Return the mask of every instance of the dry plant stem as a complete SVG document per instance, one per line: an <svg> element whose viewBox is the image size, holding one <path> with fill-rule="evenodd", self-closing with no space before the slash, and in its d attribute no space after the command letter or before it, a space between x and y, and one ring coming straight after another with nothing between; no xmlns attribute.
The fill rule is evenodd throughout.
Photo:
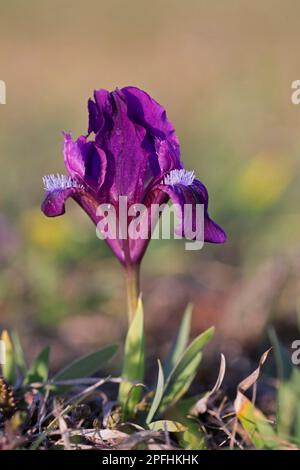
<svg viewBox="0 0 300 470"><path fill-rule="evenodd" d="M134 317L136 311L138 300L140 293L140 268L139 264L134 266L129 266L125 268L126 283L127 299L128 325L130 325Z"/></svg>

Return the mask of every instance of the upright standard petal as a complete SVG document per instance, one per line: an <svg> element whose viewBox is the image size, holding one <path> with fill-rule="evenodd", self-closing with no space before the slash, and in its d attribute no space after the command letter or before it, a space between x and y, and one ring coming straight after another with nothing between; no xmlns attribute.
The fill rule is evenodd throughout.
<svg viewBox="0 0 300 470"><path fill-rule="evenodd" d="M64 133L64 160L66 168L70 176L82 182L93 190L98 192L104 181L106 175L107 161L105 152L101 149L92 141L87 141L86 136L81 136L75 141L72 140L71 134L67 133Z"/></svg>
<svg viewBox="0 0 300 470"><path fill-rule="evenodd" d="M122 87L121 92L125 97L127 102L129 118L146 129L148 143L151 142L154 147L158 160L159 166L162 173L177 168L182 168L182 164L180 160L180 148L178 139L173 125L167 118L166 110L146 92L135 87Z"/></svg>
<svg viewBox="0 0 300 470"><path fill-rule="evenodd" d="M89 131L95 132L95 143L105 154L107 158L107 164L110 169L110 178L111 176L109 195L112 203L117 202L119 196L127 195L129 204L130 204L141 198L144 188L144 180L147 168L147 162L149 155L149 150L143 146L146 131L143 127L134 122L128 115L127 100L120 90L109 93L104 90L99 90L94 93L95 101L90 100L89 105Z"/></svg>
<svg viewBox="0 0 300 470"><path fill-rule="evenodd" d="M174 143L179 144L173 125L168 119L166 114L166 110L146 92L136 87L130 86L123 88L120 90L123 96L125 96L128 108L128 118L145 128L150 133L155 137L159 137L161 139L168 139Z"/></svg>
<svg viewBox="0 0 300 470"><path fill-rule="evenodd" d="M64 159L65 166L70 176L74 178L78 178L83 180L85 171L85 167L84 160L81 150L81 146L86 140L84 136L81 136L74 142L70 133L63 133L64 139L64 145L63 149Z"/></svg>
<svg viewBox="0 0 300 470"><path fill-rule="evenodd" d="M177 168L182 168L179 143L173 125L167 118L165 109L146 93L134 87L126 87L109 93L105 90L94 91L94 101L89 99L89 132L94 132L97 146L105 152L108 160L108 164L111 168L110 175L114 170L114 180L111 186L111 194L115 200L120 195L127 195L130 200L142 199L146 190L168 172Z"/></svg>

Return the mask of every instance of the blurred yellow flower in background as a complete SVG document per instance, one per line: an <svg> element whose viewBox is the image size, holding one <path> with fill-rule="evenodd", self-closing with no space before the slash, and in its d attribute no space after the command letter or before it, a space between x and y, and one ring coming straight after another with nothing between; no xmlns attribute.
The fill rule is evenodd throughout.
<svg viewBox="0 0 300 470"><path fill-rule="evenodd" d="M252 159L237 179L236 191L239 203L251 209L262 210L266 209L274 204L280 197L288 186L291 181L293 172L293 168L290 160L281 156L265 153L260 153Z"/></svg>
<svg viewBox="0 0 300 470"><path fill-rule="evenodd" d="M33 245L48 251L52 252L63 249L69 241L72 236L72 230L71 226L66 218L47 218L41 213L40 208L34 208L24 213L22 220L22 225L25 238Z"/></svg>

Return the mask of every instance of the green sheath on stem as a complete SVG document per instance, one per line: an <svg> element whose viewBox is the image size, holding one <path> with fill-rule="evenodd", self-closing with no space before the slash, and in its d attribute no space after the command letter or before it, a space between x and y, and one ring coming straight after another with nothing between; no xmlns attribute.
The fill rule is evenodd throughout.
<svg viewBox="0 0 300 470"><path fill-rule="evenodd" d="M128 320L129 325L130 325L134 317L137 308L138 300L140 292L139 278L140 272L140 268L138 264L134 266L128 266L125 273L126 277L127 302Z"/></svg>

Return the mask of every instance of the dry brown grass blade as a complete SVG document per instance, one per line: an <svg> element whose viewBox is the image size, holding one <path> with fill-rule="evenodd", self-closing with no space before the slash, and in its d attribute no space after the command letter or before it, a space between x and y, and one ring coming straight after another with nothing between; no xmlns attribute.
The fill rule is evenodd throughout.
<svg viewBox="0 0 300 470"><path fill-rule="evenodd" d="M64 448L64 450L71 450L70 438L67 424L64 418L61 413L61 407L59 403L55 400L54 405L54 410L53 415L57 418L58 422L59 431L61 436L61 440Z"/></svg>
<svg viewBox="0 0 300 470"><path fill-rule="evenodd" d="M194 416L197 416L206 412L209 398L220 389L221 386L225 375L226 365L225 355L221 354L220 368L219 369L218 377L215 384L213 388L208 392L200 399L198 401L191 410L190 414Z"/></svg>
<svg viewBox="0 0 300 470"><path fill-rule="evenodd" d="M63 415L71 409L72 407L81 402L90 395L99 387L106 383L110 378L110 377L105 378L107 379L102 379L98 380L95 384L87 388L81 392L77 394L70 399L64 403L64 408L61 413ZM44 421L48 419L53 415L53 411L51 411L46 417L45 415ZM52 427L53 423L56 422L56 417L55 420L47 427Z"/></svg>
<svg viewBox="0 0 300 470"><path fill-rule="evenodd" d="M245 379L241 382L239 383L237 396L238 398L239 393L243 393L245 392L252 386L256 383L259 377L261 369L267 358L272 348L270 348L262 354L262 355L259 362L259 366Z"/></svg>
<svg viewBox="0 0 300 470"><path fill-rule="evenodd" d="M117 446L125 441L129 436L129 435L121 431L114 429L93 429L69 429L68 432L70 438L75 437L79 437L89 442L95 446L106 446L107 448L111 448ZM49 433L49 436L54 436L61 435L61 430L56 430ZM64 445L63 439L61 439L56 443L59 444ZM89 444L77 443L76 446L84 446ZM72 446L72 444L69 445Z"/></svg>
<svg viewBox="0 0 300 470"><path fill-rule="evenodd" d="M261 369L265 362L272 348L270 348L262 354L259 363L258 367L247 377L241 382L239 384L237 388L237 393L236 398L234 402L234 407L236 415L233 426L232 434L230 442L230 447L233 448L235 440L235 436L238 428L238 419L237 417L244 404L247 399L244 394L248 390L255 385L260 375Z"/></svg>

